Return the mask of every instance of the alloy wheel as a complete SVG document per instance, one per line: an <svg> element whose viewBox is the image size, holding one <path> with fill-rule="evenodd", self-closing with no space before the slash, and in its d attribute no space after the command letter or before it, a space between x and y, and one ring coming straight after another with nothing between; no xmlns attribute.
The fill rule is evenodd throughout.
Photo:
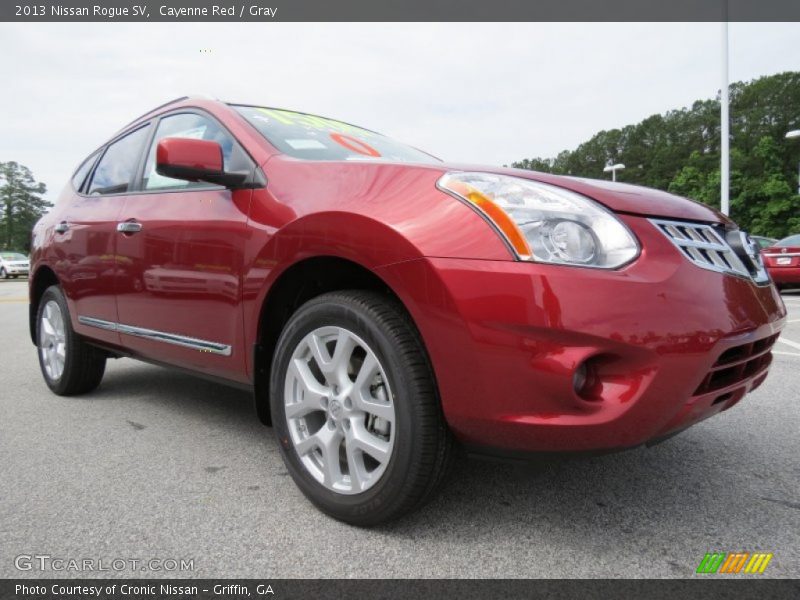
<svg viewBox="0 0 800 600"><path fill-rule="evenodd" d="M284 399L285 417L294 447L305 469L326 488L339 494L357 494L365 491L377 483L390 462L396 435L396 416L392 393L384 369L373 350L353 332L338 326L327 326L313 330L300 341L292 354L285 382Z"/></svg>
<svg viewBox="0 0 800 600"><path fill-rule="evenodd" d="M49 300L42 311L39 332L39 349L47 376L54 381L58 380L63 373L66 356L66 329L62 311L58 303L53 300Z"/></svg>

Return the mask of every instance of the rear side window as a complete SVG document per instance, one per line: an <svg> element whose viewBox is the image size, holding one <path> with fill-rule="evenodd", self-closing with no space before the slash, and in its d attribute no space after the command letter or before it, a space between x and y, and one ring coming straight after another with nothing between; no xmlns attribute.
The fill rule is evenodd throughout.
<svg viewBox="0 0 800 600"><path fill-rule="evenodd" d="M149 125L135 131L116 141L109 146L97 165L88 192L90 194L111 194L127 192L131 187L143 146L147 137Z"/></svg>
<svg viewBox="0 0 800 600"><path fill-rule="evenodd" d="M87 176L96 162L99 152L96 152L84 161L75 173L72 179L72 185L76 191L82 191L83 184L85 183Z"/></svg>
<svg viewBox="0 0 800 600"><path fill-rule="evenodd" d="M251 160L234 138L224 129L214 121L206 116L194 113L179 113L162 118L159 122L148 156L144 171L143 190L180 189L214 186L205 182L192 182L166 177L156 172L155 155L158 142L166 138L185 138L207 140L219 143L222 149L224 165L224 169L229 172L248 171L253 169L254 165Z"/></svg>

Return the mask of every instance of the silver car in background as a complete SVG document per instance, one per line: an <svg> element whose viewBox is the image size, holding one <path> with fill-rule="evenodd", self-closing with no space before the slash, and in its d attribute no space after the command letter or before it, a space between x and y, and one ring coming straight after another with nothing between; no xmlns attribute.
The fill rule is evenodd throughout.
<svg viewBox="0 0 800 600"><path fill-rule="evenodd" d="M28 276L29 272L29 258L24 254L16 252L0 252L0 279L16 278L20 276Z"/></svg>

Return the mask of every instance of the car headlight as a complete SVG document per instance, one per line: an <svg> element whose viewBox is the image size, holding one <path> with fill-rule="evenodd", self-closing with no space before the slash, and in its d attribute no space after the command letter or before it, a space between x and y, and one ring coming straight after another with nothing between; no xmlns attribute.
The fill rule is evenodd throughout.
<svg viewBox="0 0 800 600"><path fill-rule="evenodd" d="M640 253L637 240L625 225L607 209L587 197L556 186L515 177L481 172L451 172L442 176L436 184L439 188L463 200L488 220L509 245L520 260L610 269L617 268L633 260Z"/></svg>

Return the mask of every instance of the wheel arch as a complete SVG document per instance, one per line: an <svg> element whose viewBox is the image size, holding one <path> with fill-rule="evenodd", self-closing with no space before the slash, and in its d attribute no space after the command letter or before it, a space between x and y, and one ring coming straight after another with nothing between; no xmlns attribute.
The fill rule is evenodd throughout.
<svg viewBox="0 0 800 600"><path fill-rule="evenodd" d="M329 292L355 289L375 291L393 300L407 313L426 355L426 359L433 370L424 340L410 312L399 294L375 271L356 261L336 255L322 254L303 258L295 262L286 268L277 276L264 297L259 314L253 366L256 410L259 418L264 424L271 424L269 401L270 369L277 341L285 325L298 308L315 297Z"/></svg>
<svg viewBox="0 0 800 600"><path fill-rule="evenodd" d="M37 346L36 335L36 319L38 312L40 300L46 289L54 285L58 285L60 282L53 269L46 265L42 265L32 274L29 285L29 330L32 343Z"/></svg>

